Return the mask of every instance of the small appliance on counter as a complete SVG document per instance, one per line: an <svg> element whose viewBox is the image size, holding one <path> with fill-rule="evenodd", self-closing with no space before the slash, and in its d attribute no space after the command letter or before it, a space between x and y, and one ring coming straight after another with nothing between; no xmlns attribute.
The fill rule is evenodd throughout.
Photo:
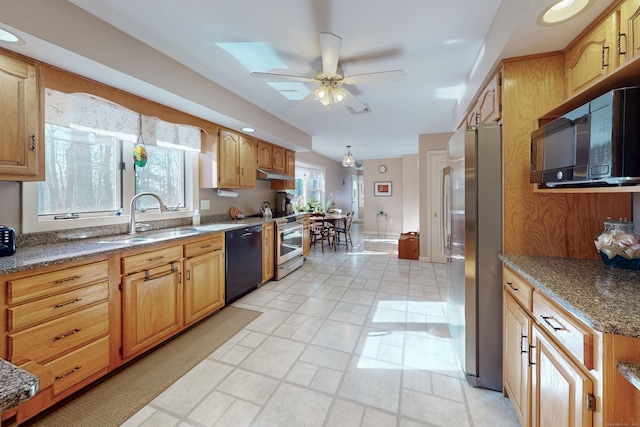
<svg viewBox="0 0 640 427"><path fill-rule="evenodd" d="M272 212L270 207L270 203L265 201L264 203L263 201L261 208L260 207L261 216L265 218L269 218L272 217Z"/></svg>
<svg viewBox="0 0 640 427"><path fill-rule="evenodd" d="M15 230L10 227L0 225L0 256L10 256L16 253L16 239Z"/></svg>
<svg viewBox="0 0 640 427"><path fill-rule="evenodd" d="M287 192L276 192L276 216L280 216L291 215L293 214L293 208L292 201L295 195Z"/></svg>

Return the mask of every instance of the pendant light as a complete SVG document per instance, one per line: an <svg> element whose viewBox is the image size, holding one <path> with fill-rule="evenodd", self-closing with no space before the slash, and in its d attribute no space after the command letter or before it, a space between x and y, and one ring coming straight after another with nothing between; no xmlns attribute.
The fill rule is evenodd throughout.
<svg viewBox="0 0 640 427"><path fill-rule="evenodd" d="M352 167L355 165L355 161L350 151L350 145L347 145L347 152L344 157L342 161L343 168L344 167Z"/></svg>

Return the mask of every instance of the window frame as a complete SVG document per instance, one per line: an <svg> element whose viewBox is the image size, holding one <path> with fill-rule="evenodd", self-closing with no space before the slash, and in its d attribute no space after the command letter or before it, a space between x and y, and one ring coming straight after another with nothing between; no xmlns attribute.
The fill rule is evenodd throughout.
<svg viewBox="0 0 640 427"><path fill-rule="evenodd" d="M23 233L44 232L82 228L128 224L130 215L130 201L135 194L135 171L133 157L121 154L121 186L120 193L122 210L120 214L100 212L79 214L77 218L61 219L54 219L53 215L38 216L38 182L23 182L21 191L22 205L21 219ZM192 151L184 150L185 163L184 167L185 207L177 210L160 214L158 211L148 209L144 212L136 210L136 221L142 221L167 220L191 217L199 204L199 153ZM132 153L135 143L128 141L121 141L121 153Z"/></svg>

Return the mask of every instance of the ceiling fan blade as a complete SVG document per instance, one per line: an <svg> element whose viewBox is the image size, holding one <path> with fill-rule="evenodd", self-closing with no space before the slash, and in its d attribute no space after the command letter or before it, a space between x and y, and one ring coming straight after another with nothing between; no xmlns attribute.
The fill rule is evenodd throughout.
<svg viewBox="0 0 640 427"><path fill-rule="evenodd" d="M317 80L313 78L309 77L290 75L281 74L273 73L253 72L249 74L253 77L270 80L277 81L288 81L311 82L317 82Z"/></svg>
<svg viewBox="0 0 640 427"><path fill-rule="evenodd" d="M384 82L397 81L403 81L405 77L404 71L400 70L393 70L391 71L377 72L347 76L344 78L343 83L348 84L357 84L377 82L384 81Z"/></svg>
<svg viewBox="0 0 640 427"><path fill-rule="evenodd" d="M322 69L325 76L330 77L337 73L338 62L340 53L342 39L339 37L331 33L321 33L320 36L321 53L322 63Z"/></svg>
<svg viewBox="0 0 640 427"><path fill-rule="evenodd" d="M357 97L343 87L341 88L346 94L344 102L347 107L351 109L352 113L355 114L363 112L369 109L369 107L360 101Z"/></svg>

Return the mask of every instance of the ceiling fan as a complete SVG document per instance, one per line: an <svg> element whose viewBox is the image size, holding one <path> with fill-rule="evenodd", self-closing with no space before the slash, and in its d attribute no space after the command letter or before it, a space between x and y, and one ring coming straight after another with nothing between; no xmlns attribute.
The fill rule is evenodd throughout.
<svg viewBox="0 0 640 427"><path fill-rule="evenodd" d="M341 102L346 99L346 103L351 107L352 112L356 113L365 111L367 107L350 92L343 87L343 85L359 84L383 81L402 81L405 76L404 71L400 70L385 71L345 76L338 66L342 38L330 33L320 33L320 39L322 68L312 77L300 76L262 72L252 72L251 76L264 79L307 82L318 83L319 87L310 93L307 97L314 97L330 109L333 104Z"/></svg>

